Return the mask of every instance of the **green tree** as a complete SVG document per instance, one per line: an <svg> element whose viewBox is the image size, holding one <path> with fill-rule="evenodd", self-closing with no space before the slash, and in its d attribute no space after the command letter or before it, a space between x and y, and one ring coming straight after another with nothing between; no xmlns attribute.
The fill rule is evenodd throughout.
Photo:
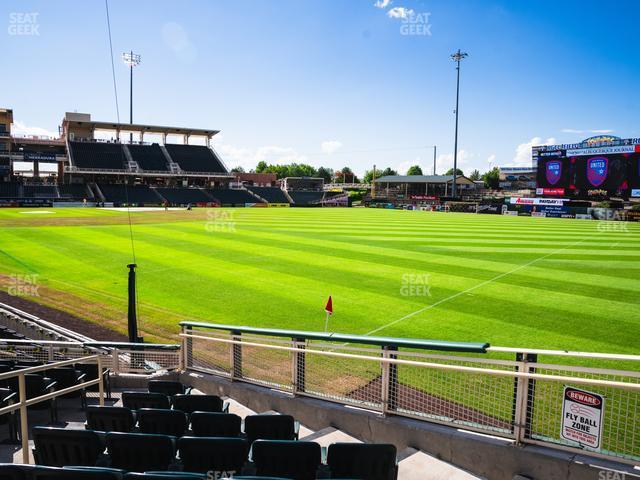
<svg viewBox="0 0 640 480"><path fill-rule="evenodd" d="M409 168L407 172L407 175L411 176L414 175L423 175L423 173L421 167L418 165L414 165Z"/></svg>
<svg viewBox="0 0 640 480"><path fill-rule="evenodd" d="M268 166L266 162L264 161L260 161L257 165L255 169L256 173L269 173L271 172L267 172Z"/></svg>
<svg viewBox="0 0 640 480"><path fill-rule="evenodd" d="M243 167L242 166L238 166L231 169L231 172L236 173L245 173L245 171Z"/></svg>
<svg viewBox="0 0 640 480"><path fill-rule="evenodd" d="M463 176L464 174L462 170L458 168L456 170L458 176ZM452 168L448 170L445 175L453 175L454 170Z"/></svg>
<svg viewBox="0 0 640 480"><path fill-rule="evenodd" d="M481 175L479 171L480 170L474 169L471 173L469 177L469 179L473 181L477 181L481 179Z"/></svg>
<svg viewBox="0 0 640 480"><path fill-rule="evenodd" d="M482 179L484 182L486 188L494 189L498 189L499 185L499 181L500 171L498 167L494 167L494 168L482 175Z"/></svg>
<svg viewBox="0 0 640 480"><path fill-rule="evenodd" d="M331 183L332 181L333 173L334 175L333 169L328 168L324 167L319 167L316 173L317 176L324 179L325 183Z"/></svg>

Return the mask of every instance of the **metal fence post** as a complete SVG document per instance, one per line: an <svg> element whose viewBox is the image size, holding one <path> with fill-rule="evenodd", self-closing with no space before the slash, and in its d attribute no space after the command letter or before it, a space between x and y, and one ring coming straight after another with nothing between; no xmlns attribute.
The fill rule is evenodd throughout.
<svg viewBox="0 0 640 480"><path fill-rule="evenodd" d="M54 347L53 345L49 345L48 350L48 359L50 362L54 361Z"/></svg>
<svg viewBox="0 0 640 480"><path fill-rule="evenodd" d="M513 424L513 431L515 439L517 443L522 443L530 430L535 396L535 380L521 377L516 377L514 384L514 389ZM537 355L524 353L516 353L517 372L530 373L530 368L528 364L537 362Z"/></svg>
<svg viewBox="0 0 640 480"><path fill-rule="evenodd" d="M293 347L300 350L300 352L293 352L292 359L293 357L293 367L292 372L293 390L294 394L303 392L305 391L306 377L306 356L304 352L305 348L305 338L292 338Z"/></svg>
<svg viewBox="0 0 640 480"><path fill-rule="evenodd" d="M99 382L99 406L104 406L104 376L102 373L102 358L101 354L98 354L97 359L97 366Z"/></svg>
<svg viewBox="0 0 640 480"><path fill-rule="evenodd" d="M19 392L20 410L20 423L22 450L23 464L30 464L29 450L28 425L26 399L26 389L25 374L19 374L18 379Z"/></svg>
<svg viewBox="0 0 640 480"><path fill-rule="evenodd" d="M115 348L114 348L112 352L112 359L113 369L114 375L118 375L120 372L119 353L119 349Z"/></svg>
<svg viewBox="0 0 640 480"><path fill-rule="evenodd" d="M185 339L183 357L184 355L184 364L185 370L193 366L193 338L187 336ZM192 335L193 331L192 326L187 326L184 333L188 335Z"/></svg>
<svg viewBox="0 0 640 480"><path fill-rule="evenodd" d="M395 411L397 407L398 381L398 369L397 364L386 362L382 362L382 386L381 390L382 400L382 409L385 414ZM392 352L397 352L397 347L393 346L384 346L382 353L383 358L396 359L397 355Z"/></svg>
<svg viewBox="0 0 640 480"><path fill-rule="evenodd" d="M231 379L240 379L243 377L242 366L242 347L240 344L232 343L230 351ZM241 341L241 332L237 331L232 331L232 340L237 341Z"/></svg>

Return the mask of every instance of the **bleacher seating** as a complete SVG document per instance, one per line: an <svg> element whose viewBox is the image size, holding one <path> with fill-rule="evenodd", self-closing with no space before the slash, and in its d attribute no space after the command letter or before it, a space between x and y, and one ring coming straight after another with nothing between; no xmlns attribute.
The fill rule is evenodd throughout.
<svg viewBox="0 0 640 480"><path fill-rule="evenodd" d="M59 185L58 190L60 194L60 198L72 199L77 200L89 199L93 199L94 196L90 189L84 184L68 184L64 185Z"/></svg>
<svg viewBox="0 0 640 480"><path fill-rule="evenodd" d="M95 431L85 430L71 430L49 427L34 427L33 431L34 447L34 458L37 464L48 466L54 466L61 467L67 465L94 466L104 449L100 437Z"/></svg>
<svg viewBox="0 0 640 480"><path fill-rule="evenodd" d="M396 446L389 444L377 444L373 445L354 443L335 443L329 446L327 456L327 463L331 471L333 478L365 478L369 480L395 480L397 473L396 459L397 455Z"/></svg>
<svg viewBox="0 0 640 480"><path fill-rule="evenodd" d="M86 414L87 420L85 426L86 429L99 431L130 432L134 429L136 421L133 413L130 408L111 406L98 407L94 406L90 406L86 408Z"/></svg>
<svg viewBox="0 0 640 480"><path fill-rule="evenodd" d="M190 414L196 411L203 412L224 412L228 407L219 396L211 395L199 395L177 394L172 396L172 404L174 409Z"/></svg>
<svg viewBox="0 0 640 480"><path fill-rule="evenodd" d="M125 186L124 184L107 184L101 183L98 186L104 197L106 202L113 202L114 204L157 205L162 204L162 200L155 192L146 185Z"/></svg>
<svg viewBox="0 0 640 480"><path fill-rule="evenodd" d="M137 472L156 471L168 470L175 460L175 448L174 439L170 436L153 434L109 432L106 436L106 443L111 467Z"/></svg>
<svg viewBox="0 0 640 480"><path fill-rule="evenodd" d="M165 395L170 396L187 393L190 391L190 387L188 387L179 382L174 381L160 380L150 380L148 383L148 391L152 393L161 393Z"/></svg>
<svg viewBox="0 0 640 480"><path fill-rule="evenodd" d="M96 169L123 170L126 159L120 143L77 142L69 142L71 157L73 165L82 169Z"/></svg>
<svg viewBox="0 0 640 480"><path fill-rule="evenodd" d="M227 173L221 162L209 147L198 145L166 144L165 146L173 161L178 164L183 171L188 172L200 172L223 173Z"/></svg>
<svg viewBox="0 0 640 480"><path fill-rule="evenodd" d="M55 185L23 185L23 197L28 198L58 198L58 193Z"/></svg>
<svg viewBox="0 0 640 480"><path fill-rule="evenodd" d="M238 438L233 438L193 437L185 436L178 439L178 446L179 456L185 471L204 473L211 471L216 472L241 472L246 461L249 449L249 445L246 440Z"/></svg>
<svg viewBox="0 0 640 480"><path fill-rule="evenodd" d="M312 205L316 204L322 200L324 196L324 192L319 191L290 191L288 192L295 205L304 206Z"/></svg>
<svg viewBox="0 0 640 480"><path fill-rule="evenodd" d="M239 205L243 206L247 203L263 203L257 198L253 196L245 190L233 189L208 189L207 192L210 196L216 199L219 204L224 205Z"/></svg>
<svg viewBox="0 0 640 480"><path fill-rule="evenodd" d="M247 189L263 198L269 203L290 203L288 199L281 189L276 187L261 187L251 186Z"/></svg>
<svg viewBox="0 0 640 480"><path fill-rule="evenodd" d="M22 198L22 185L17 182L0 182L0 198Z"/></svg>
<svg viewBox="0 0 640 480"><path fill-rule="evenodd" d="M136 162L140 168L144 170L161 171L168 171L167 160L161 148L158 144L154 144L150 145L126 145L131 155L132 160Z"/></svg>
<svg viewBox="0 0 640 480"><path fill-rule="evenodd" d="M202 190L197 188L188 188L184 187L180 188L167 188L163 187L161 188L155 188L156 192L173 205L182 205L204 203L212 203L215 201Z"/></svg>

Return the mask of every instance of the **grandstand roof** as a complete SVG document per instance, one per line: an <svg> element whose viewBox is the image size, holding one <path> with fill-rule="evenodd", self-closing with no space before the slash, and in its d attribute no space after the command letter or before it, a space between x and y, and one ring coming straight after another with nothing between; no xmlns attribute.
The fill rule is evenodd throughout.
<svg viewBox="0 0 640 480"><path fill-rule="evenodd" d="M117 130L129 132L160 133L162 134L191 135L211 137L219 133L219 130L164 126L140 124L135 124L112 122L95 121L87 120L78 120L65 118L62 122L68 125L87 127L92 130Z"/></svg>
<svg viewBox="0 0 640 480"><path fill-rule="evenodd" d="M390 176L385 176L375 179L375 183L420 183L439 184L452 183L453 177L452 175L388 175ZM472 184L473 182L468 178L458 174L456 182L458 184L462 183L467 184L467 183Z"/></svg>

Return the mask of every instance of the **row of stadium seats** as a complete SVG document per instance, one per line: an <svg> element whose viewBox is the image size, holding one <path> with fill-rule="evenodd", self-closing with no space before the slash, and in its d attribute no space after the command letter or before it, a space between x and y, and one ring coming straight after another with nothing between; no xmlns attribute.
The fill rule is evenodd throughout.
<svg viewBox="0 0 640 480"><path fill-rule="evenodd" d="M244 438L173 436L158 434L107 432L99 432L91 430L74 430L51 427L34 427L33 432L35 462L40 465L62 467L67 465L82 466L107 466L129 472L167 471L171 470L200 473L215 472L253 473L259 476L278 476L297 479L317 479L319 474L329 474L329 478L364 478L370 480L393 480L397 477L396 448L388 444L369 444L335 443L328 446L326 465L322 461L322 450L319 444L312 441L282 440L256 440L251 444Z"/></svg>
<svg viewBox="0 0 640 480"><path fill-rule="evenodd" d="M82 169L124 170L127 162L127 157L123 148L123 144L117 143L85 142L69 142L72 165ZM165 147L173 162L178 164L184 172L228 173L220 160L211 149L205 146L168 144ZM153 171L169 171L167 159L158 143L152 145L125 145L131 156L141 169Z"/></svg>
<svg viewBox="0 0 640 480"><path fill-rule="evenodd" d="M321 201L324 197L324 192L320 191L289 191L288 193L296 205L311 205L316 204Z"/></svg>
<svg viewBox="0 0 640 480"><path fill-rule="evenodd" d="M276 187L263 187L251 186L246 188L250 191L259 196L265 200L269 203L289 203L289 200L281 189Z"/></svg>
<svg viewBox="0 0 640 480"><path fill-rule="evenodd" d="M160 204L164 202L163 198L158 195L155 190L146 185L140 185L126 186L123 184L111 184L99 183L98 187L104 198L108 202L127 204Z"/></svg>

